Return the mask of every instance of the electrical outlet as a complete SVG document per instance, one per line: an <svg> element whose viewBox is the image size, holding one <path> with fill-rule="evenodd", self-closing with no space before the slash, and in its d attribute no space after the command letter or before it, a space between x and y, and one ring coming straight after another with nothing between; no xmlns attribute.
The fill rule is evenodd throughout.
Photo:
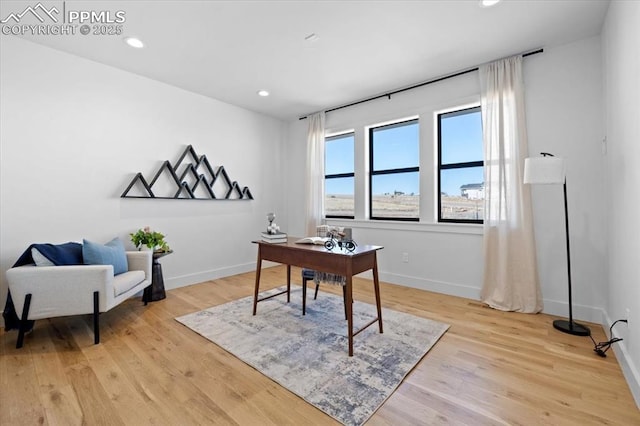
<svg viewBox="0 0 640 426"><path fill-rule="evenodd" d="M409 254L407 252L403 252L405 253L402 253L402 262L404 263L408 263L409 261Z"/></svg>

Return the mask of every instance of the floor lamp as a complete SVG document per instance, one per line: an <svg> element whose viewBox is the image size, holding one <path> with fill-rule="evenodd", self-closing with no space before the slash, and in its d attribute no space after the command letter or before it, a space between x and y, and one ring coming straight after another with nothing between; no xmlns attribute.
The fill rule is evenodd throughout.
<svg viewBox="0 0 640 426"><path fill-rule="evenodd" d="M564 191L565 225L566 229L566 240L568 283L568 292L569 320L555 320L553 323L554 328L558 330L569 334L583 336L589 336L591 333L589 327L573 322L572 305L572 294L571 271L569 229L567 201L567 191L565 171L565 163L563 159L548 153L541 153L543 157L526 158L524 170L524 184L562 184Z"/></svg>

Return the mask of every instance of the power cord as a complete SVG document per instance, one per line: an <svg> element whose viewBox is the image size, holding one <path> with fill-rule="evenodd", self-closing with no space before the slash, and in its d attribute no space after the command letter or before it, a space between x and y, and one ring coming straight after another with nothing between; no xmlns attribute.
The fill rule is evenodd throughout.
<svg viewBox="0 0 640 426"><path fill-rule="evenodd" d="M615 325L619 322L629 323L626 319L619 319L614 322L611 326L609 335L612 336L610 340L605 342L596 343L596 342L591 335L589 336L594 344L594 352L601 357L606 357L606 353L611 347L613 343L619 342L623 340L622 338L614 337L612 330Z"/></svg>

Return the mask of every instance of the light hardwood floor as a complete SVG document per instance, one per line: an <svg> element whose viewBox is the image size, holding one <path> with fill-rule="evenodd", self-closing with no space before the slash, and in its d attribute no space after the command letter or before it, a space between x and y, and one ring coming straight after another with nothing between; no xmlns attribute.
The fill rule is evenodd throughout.
<svg viewBox="0 0 640 426"><path fill-rule="evenodd" d="M223 350L175 321L175 317L253 294L253 272L168 291L167 299L145 305L133 298L101 316L101 343L94 346L90 315L38 321L22 349L15 349L16 332L0 332L0 425L77 425L193 425L197 424L282 425L329 425L337 422ZM367 425L592 425L640 425L640 411L636 406L612 350L605 359L595 356L590 338L571 336L553 330L551 316L499 312L475 301L381 283L382 307L448 323L452 326L371 419ZM373 302L372 284L369 280L356 279L353 292L357 300ZM263 270L263 289L283 284L283 266ZM601 326L590 324L597 341L606 340ZM293 267L292 275L299 284L300 271ZM329 286L323 286L321 291L336 291Z"/></svg>

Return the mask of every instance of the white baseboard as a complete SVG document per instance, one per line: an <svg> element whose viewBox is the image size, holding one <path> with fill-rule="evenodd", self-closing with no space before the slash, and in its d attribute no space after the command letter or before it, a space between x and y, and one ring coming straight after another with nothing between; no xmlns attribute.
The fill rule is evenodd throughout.
<svg viewBox="0 0 640 426"><path fill-rule="evenodd" d="M398 274L381 272L379 274L380 280L392 284L400 285L444 294L467 298L475 300L480 300L480 288L469 285L440 281L426 279ZM578 305L573 303L573 312L574 320L579 320L597 323L601 323L602 319L602 308L582 305ZM543 302L544 306L543 313L564 317L568 317L568 303L554 300L544 299ZM371 278L370 273L365 278Z"/></svg>
<svg viewBox="0 0 640 426"><path fill-rule="evenodd" d="M427 279L379 271L380 280L391 284L403 286L476 300L480 300L480 289L470 285ZM255 263L250 263L236 265L203 272L165 279L165 288L171 289L242 273L250 272L255 270ZM603 308L574 304L573 303L573 319L602 324ZM543 313L564 317L568 317L568 302L545 299ZM357 276L372 279L371 271L367 271ZM275 266L279 264L265 261L262 268Z"/></svg>
<svg viewBox="0 0 640 426"><path fill-rule="evenodd" d="M384 272L379 272L379 279L387 283L409 287L433 292L440 293L467 298L475 300L479 300L479 296L480 292L478 288L466 285L420 278Z"/></svg>
<svg viewBox="0 0 640 426"><path fill-rule="evenodd" d="M256 265L255 261L250 263L235 265L206 271L174 277L166 278L164 279L165 289L169 290L195 284L201 283L207 281L244 273L248 272L255 271Z"/></svg>
<svg viewBox="0 0 640 426"><path fill-rule="evenodd" d="M573 319L576 321L586 321L594 323L601 324L602 322L603 309L599 307L586 306L573 303ZM543 301L544 304L543 313L565 317L569 317L569 311L568 302L545 299Z"/></svg>
<svg viewBox="0 0 640 426"><path fill-rule="evenodd" d="M614 343L612 346L625 378L638 408L640 409L640 373L638 369L640 366L635 364L629 353L625 339L620 342ZM612 337L609 334L609 330L613 322L610 318L607 312L603 310L602 315L601 322L608 339ZM616 333L616 328L625 325L619 323L613 331L616 336L620 338L620 333Z"/></svg>

